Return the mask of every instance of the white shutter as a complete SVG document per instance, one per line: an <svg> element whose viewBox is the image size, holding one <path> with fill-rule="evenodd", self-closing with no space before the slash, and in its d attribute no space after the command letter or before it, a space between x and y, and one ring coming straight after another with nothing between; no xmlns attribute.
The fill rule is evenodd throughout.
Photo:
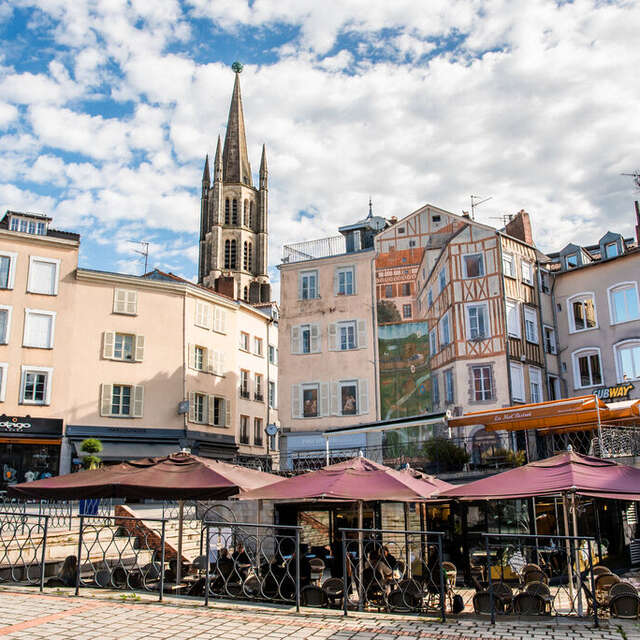
<svg viewBox="0 0 640 640"><path fill-rule="evenodd" d="M139 362L143 361L144 355L145 340L144 336L140 335L135 335L135 362Z"/></svg>
<svg viewBox="0 0 640 640"><path fill-rule="evenodd" d="M100 416L111 416L112 401L113 384L103 384L101 391L101 401Z"/></svg>
<svg viewBox="0 0 640 640"><path fill-rule="evenodd" d="M223 351L219 351L217 355L218 355L218 359L217 368L218 374L222 376L225 375L225 352Z"/></svg>
<svg viewBox="0 0 640 640"><path fill-rule="evenodd" d="M318 415L325 416L329 415L329 383L320 383L320 411Z"/></svg>
<svg viewBox="0 0 640 640"><path fill-rule="evenodd" d="M210 349L206 349L205 353L206 357L206 371L210 373L215 373L214 356L214 352Z"/></svg>
<svg viewBox="0 0 640 640"><path fill-rule="evenodd" d="M310 349L311 353L321 353L320 340L320 330L318 324L311 324L310 327L311 338L310 341Z"/></svg>
<svg viewBox="0 0 640 640"><path fill-rule="evenodd" d="M295 383L292 387L291 404L292 414L292 418L302 418L301 404L302 400L301 386Z"/></svg>
<svg viewBox="0 0 640 640"><path fill-rule="evenodd" d="M208 407L207 421L209 425L214 425L215 411L215 396L209 395L207 398L207 409Z"/></svg>
<svg viewBox="0 0 640 640"><path fill-rule="evenodd" d="M337 297L339 290L339 269L335 269L334 272L333 285L334 293Z"/></svg>
<svg viewBox="0 0 640 640"><path fill-rule="evenodd" d="M103 359L114 359L114 354L115 332L104 332L103 337Z"/></svg>
<svg viewBox="0 0 640 640"><path fill-rule="evenodd" d="M225 415L225 426L228 427L231 425L231 405L230 400L226 399L223 399Z"/></svg>
<svg viewBox="0 0 640 640"><path fill-rule="evenodd" d="M195 392L188 392L188 399L189 407L188 420L191 422L195 422L195 396L196 396Z"/></svg>
<svg viewBox="0 0 640 640"><path fill-rule="evenodd" d="M222 333L226 333L226 323L227 313L224 309L220 309L220 332Z"/></svg>
<svg viewBox="0 0 640 640"><path fill-rule="evenodd" d="M331 386L330 409L331 415L340 415L340 407L338 403L338 383L332 381Z"/></svg>
<svg viewBox="0 0 640 640"><path fill-rule="evenodd" d="M330 323L328 326L328 349L331 351L337 351L337 325L334 323Z"/></svg>
<svg viewBox="0 0 640 640"><path fill-rule="evenodd" d="M203 303L203 325L208 329L212 328L211 327L211 307L208 303Z"/></svg>
<svg viewBox="0 0 640 640"><path fill-rule="evenodd" d="M354 266L352 269L352 282L353 294L354 296L357 292L356 279L357 268Z"/></svg>
<svg viewBox="0 0 640 640"><path fill-rule="evenodd" d="M133 417L141 418L143 417L144 395L144 387L137 385L133 387L133 395L134 399L133 406Z"/></svg>
<svg viewBox="0 0 640 640"><path fill-rule="evenodd" d="M359 379L358 382L358 413L362 415L362 414L366 414L369 412L368 389L368 379Z"/></svg>
<svg viewBox="0 0 640 640"><path fill-rule="evenodd" d="M25 315L25 325L23 341L24 346L44 348L49 348L53 346L53 327L54 317L48 314L35 312L30 310L26 310Z"/></svg>
<svg viewBox="0 0 640 640"><path fill-rule="evenodd" d="M127 292L122 289L115 289L114 296L113 313L126 313L126 302Z"/></svg>
<svg viewBox="0 0 640 640"><path fill-rule="evenodd" d="M137 291L126 291L126 313L133 315L137 314Z"/></svg>
<svg viewBox="0 0 640 640"><path fill-rule="evenodd" d="M298 299L302 299L303 295L303 288L302 284L303 280L302 274L298 274Z"/></svg>
<svg viewBox="0 0 640 640"><path fill-rule="evenodd" d="M362 349L367 347L367 343L366 322L365 320L357 320L357 348Z"/></svg>
<svg viewBox="0 0 640 640"><path fill-rule="evenodd" d="M301 347L300 342L301 334L299 326L291 326L291 354L301 354Z"/></svg>
<svg viewBox="0 0 640 640"><path fill-rule="evenodd" d="M214 306L214 329L216 332L225 333L226 331L226 314L225 310L219 307Z"/></svg>
<svg viewBox="0 0 640 640"><path fill-rule="evenodd" d="M30 263L28 291L34 293L48 294L51 295L57 293L56 289L56 281L57 263L45 261L42 260L32 259Z"/></svg>
<svg viewBox="0 0 640 640"><path fill-rule="evenodd" d="M195 359L195 345L189 344L188 347L188 364L189 368L194 369L196 368Z"/></svg>

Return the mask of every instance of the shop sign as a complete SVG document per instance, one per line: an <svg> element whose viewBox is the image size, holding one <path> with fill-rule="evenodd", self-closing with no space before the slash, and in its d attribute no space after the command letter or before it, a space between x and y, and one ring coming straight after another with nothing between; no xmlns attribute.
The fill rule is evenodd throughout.
<svg viewBox="0 0 640 640"><path fill-rule="evenodd" d="M601 388L594 391L594 395L603 400L607 400L614 399L619 400L628 398L630 392L634 389L634 385L630 383L622 383L613 386Z"/></svg>
<svg viewBox="0 0 640 640"><path fill-rule="evenodd" d="M0 433L10 433L35 435L46 435L61 436L63 428L63 420L55 418L41 418L28 416L14 416L0 415Z"/></svg>
<svg viewBox="0 0 640 640"><path fill-rule="evenodd" d="M0 421L0 429L11 432L22 432L25 430L31 429L32 423L28 419L15 417L7 418Z"/></svg>

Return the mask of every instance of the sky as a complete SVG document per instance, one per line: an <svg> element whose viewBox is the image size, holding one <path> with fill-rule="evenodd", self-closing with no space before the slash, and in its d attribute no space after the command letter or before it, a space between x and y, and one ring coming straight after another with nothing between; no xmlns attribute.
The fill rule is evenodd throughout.
<svg viewBox="0 0 640 640"><path fill-rule="evenodd" d="M244 63L241 81L249 154L256 183L262 143L266 143L270 178L270 272L278 292L278 265L284 244L335 235L339 226L365 217L371 196L375 215L403 217L428 202L457 214L470 208L470 194L492 199L477 207L476 220L500 227L504 216L524 209L531 214L536 244L543 251L558 250L571 241L590 245L610 229L633 235L633 200L640 196L631 179L620 174L640 169L640 81L640 3L635 1L455 0L158 0L0 0L0 209L44 212L54 218L54 227L82 234L80 266L141 274L144 266L135 241L150 242L149 268L158 267L194 279L196 274L200 186L205 153L213 154L218 134L223 137L233 83L232 61Z"/></svg>

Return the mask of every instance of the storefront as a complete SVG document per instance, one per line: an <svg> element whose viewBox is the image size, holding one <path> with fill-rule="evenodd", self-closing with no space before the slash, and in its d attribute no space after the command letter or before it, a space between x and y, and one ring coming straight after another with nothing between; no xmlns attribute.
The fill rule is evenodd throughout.
<svg viewBox="0 0 640 640"><path fill-rule="evenodd" d="M10 416L2 415L0 419L0 470L2 474L0 482L0 490L4 490L9 485L57 475L59 470L63 425L62 419L35 418L28 416Z"/></svg>

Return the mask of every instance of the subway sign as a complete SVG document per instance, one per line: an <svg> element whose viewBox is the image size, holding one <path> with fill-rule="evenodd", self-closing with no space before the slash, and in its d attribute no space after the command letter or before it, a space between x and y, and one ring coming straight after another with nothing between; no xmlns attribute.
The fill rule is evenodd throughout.
<svg viewBox="0 0 640 640"><path fill-rule="evenodd" d="M634 389L634 385L630 383L622 383L613 386L600 388L594 391L594 395L603 400L610 400L614 399L618 400L627 399L630 393Z"/></svg>

